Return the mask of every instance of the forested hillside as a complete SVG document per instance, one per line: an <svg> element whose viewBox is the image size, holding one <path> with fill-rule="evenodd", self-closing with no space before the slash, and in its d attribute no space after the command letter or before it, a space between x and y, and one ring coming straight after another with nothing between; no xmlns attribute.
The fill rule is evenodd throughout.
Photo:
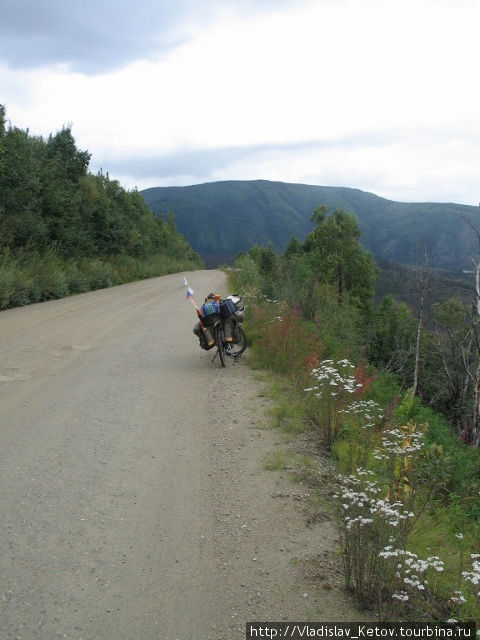
<svg viewBox="0 0 480 640"><path fill-rule="evenodd" d="M168 220L153 215L137 191L127 191L107 174L92 175L88 170L90 153L77 149L70 127L66 127L46 139L30 135L29 131L6 125L5 110L0 104L0 309L39 301L137 279L200 266L202 261L177 230L172 217Z"/></svg>
<svg viewBox="0 0 480 640"><path fill-rule="evenodd" d="M361 234L362 245L371 251L376 258L403 264L416 264L424 241L437 267L458 270L469 268L471 257L478 253L477 240L463 219L464 215L479 224L480 212L476 207L453 204L429 203L402 203L390 201L358 189L327 187L256 180L252 181L227 181L183 187L150 188L140 193L154 213L164 215L169 211L174 211L177 225L194 249L213 265L225 259L230 259L240 250L245 251L255 244L267 246L270 242L275 250L283 251L293 233L301 242L312 229L310 214L320 204L326 205L329 210L344 209L356 217Z"/></svg>

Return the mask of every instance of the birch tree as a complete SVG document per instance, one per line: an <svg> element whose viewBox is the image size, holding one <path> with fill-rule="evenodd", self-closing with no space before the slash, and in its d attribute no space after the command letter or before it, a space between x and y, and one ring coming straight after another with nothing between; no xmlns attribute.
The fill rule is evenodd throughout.
<svg viewBox="0 0 480 640"><path fill-rule="evenodd" d="M480 447L480 249L479 254L476 260L472 258L474 268L475 280L474 301L473 299L471 325L473 340L477 355L477 363L474 371L466 371L473 383L473 412L471 424L467 429L466 438L474 447ZM466 217L464 219L476 235L480 245L480 233L476 227Z"/></svg>

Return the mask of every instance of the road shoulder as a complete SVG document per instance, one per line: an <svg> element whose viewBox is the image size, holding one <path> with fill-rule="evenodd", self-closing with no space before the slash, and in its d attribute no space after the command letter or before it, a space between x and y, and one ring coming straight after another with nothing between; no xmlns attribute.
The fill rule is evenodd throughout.
<svg viewBox="0 0 480 640"><path fill-rule="evenodd" d="M278 429L272 427L271 409L275 402L266 396L265 387L258 373L249 369L247 357L236 366L223 371L213 363L209 370L209 391L216 436L210 440L210 465L215 495L213 499L218 577L225 586L221 605L228 614L228 628L218 630L218 638L240 637L246 621L271 621L300 620L340 622L361 621L366 617L358 611L352 599L344 589L338 550L338 537L334 523L329 513L317 514L312 519L308 485L300 481L294 482L288 470L266 470L264 461L275 452L309 445L297 442L285 443Z"/></svg>

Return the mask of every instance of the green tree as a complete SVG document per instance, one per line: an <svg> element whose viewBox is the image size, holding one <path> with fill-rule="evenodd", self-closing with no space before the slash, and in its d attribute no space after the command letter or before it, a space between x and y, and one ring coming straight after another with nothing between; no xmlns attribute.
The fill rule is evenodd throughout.
<svg viewBox="0 0 480 640"><path fill-rule="evenodd" d="M88 172L90 153L77 149L70 127L65 127L47 140L15 127L5 128L5 109L0 104L0 256L0 307L5 308L53 298L151 275L161 275L175 269L202 265L199 257L177 231L172 218L169 223L155 217L137 191L127 191L116 181L101 172L95 176Z"/></svg>
<svg viewBox="0 0 480 640"><path fill-rule="evenodd" d="M410 383L415 355L416 322L412 313L406 304L397 302L391 295L386 295L374 312L368 344L367 353L370 362L386 370L400 375Z"/></svg>
<svg viewBox="0 0 480 640"><path fill-rule="evenodd" d="M295 235L292 235L286 248L284 252L283 256L287 261L291 258L300 254L302 249L301 250L301 245L297 239Z"/></svg>
<svg viewBox="0 0 480 640"><path fill-rule="evenodd" d="M86 175L91 156L87 151L82 151L77 149L75 141L71 132L71 126L66 126L54 135L50 134L47 144L47 157L55 162L57 169L63 173L65 177L75 183L82 177Z"/></svg>
<svg viewBox="0 0 480 640"><path fill-rule="evenodd" d="M5 141L6 133L5 129L6 113L4 105L0 105L0 176L2 173L3 167L3 163L5 152Z"/></svg>
<svg viewBox="0 0 480 640"><path fill-rule="evenodd" d="M279 261L279 257L275 253L271 244L271 243L266 247L259 247L256 245L248 251L248 256L254 260L257 266L261 281L260 285L263 293L269 297L272 297L277 287Z"/></svg>
<svg viewBox="0 0 480 640"><path fill-rule="evenodd" d="M336 209L330 216L326 218L326 207L322 206L316 208L311 217L316 226L303 242L303 249L312 265L319 282L336 285L339 302L343 301L345 292L361 306L369 303L373 297L375 282L378 274L378 270L370 253L363 250L359 240L361 235L355 218L343 210Z"/></svg>
<svg viewBox="0 0 480 640"><path fill-rule="evenodd" d="M32 248L44 247L48 242L48 229L43 217L41 192L42 186L41 174L45 159L45 144L42 139L30 136L27 132L13 126L4 132L2 143L3 148L2 169L0 175L0 207L2 211L2 231L0 243L12 249L16 249L28 246Z"/></svg>

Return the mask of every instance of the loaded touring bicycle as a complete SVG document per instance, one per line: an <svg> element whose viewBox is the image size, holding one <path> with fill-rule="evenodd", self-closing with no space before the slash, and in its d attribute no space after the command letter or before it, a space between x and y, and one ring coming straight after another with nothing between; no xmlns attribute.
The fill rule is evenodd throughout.
<svg viewBox="0 0 480 640"><path fill-rule="evenodd" d="M247 338L242 326L245 309L240 295L230 295L226 299L214 300L209 296L197 312L199 320L193 331L199 338L201 347L206 350L217 348L213 360L218 356L222 367L226 366L227 358L231 357L235 363L247 347Z"/></svg>

